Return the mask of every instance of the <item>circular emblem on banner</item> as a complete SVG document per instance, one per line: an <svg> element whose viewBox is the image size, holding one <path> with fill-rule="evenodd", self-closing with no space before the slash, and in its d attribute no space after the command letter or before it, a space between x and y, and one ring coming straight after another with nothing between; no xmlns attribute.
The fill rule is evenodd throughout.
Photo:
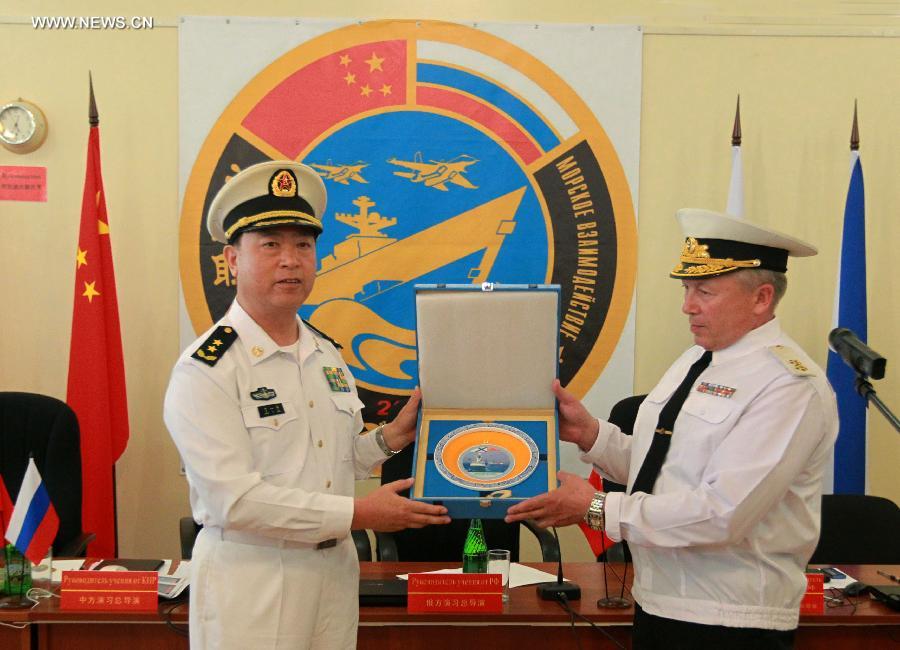
<svg viewBox="0 0 900 650"><path fill-rule="evenodd" d="M536 444L530 436L519 429L508 425L480 423L460 427L446 434L435 447L434 458L435 465L439 472L447 481L464 488L478 490L492 490L508 488L526 480L538 465L539 452Z"/></svg>
<svg viewBox="0 0 900 650"><path fill-rule="evenodd" d="M593 385L614 350L629 311L635 268L635 223L628 185L614 148L587 104L553 70L526 51L486 32L454 24L423 21L378 21L335 30L302 44L272 63L241 89L213 127L195 162L185 192L181 225L181 277L188 314L198 335L222 317L235 296L236 279L230 275L221 247L205 231L205 213L214 195L237 171L264 160L288 159L306 162L322 176L329 194L322 232L317 241L318 277L300 315L341 343L371 424L391 419L417 384L414 284L419 283L557 284L561 285L560 380L579 396Z"/></svg>

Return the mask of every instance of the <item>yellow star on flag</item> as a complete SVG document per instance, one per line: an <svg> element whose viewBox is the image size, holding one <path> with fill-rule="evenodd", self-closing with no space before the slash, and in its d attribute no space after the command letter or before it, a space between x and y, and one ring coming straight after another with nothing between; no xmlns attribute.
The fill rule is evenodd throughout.
<svg viewBox="0 0 900 650"><path fill-rule="evenodd" d="M92 298L95 296L99 296L100 294L95 288L96 281L88 283L84 281L85 290L81 296L87 297L90 303L92 303Z"/></svg>
<svg viewBox="0 0 900 650"><path fill-rule="evenodd" d="M351 59L350 56L345 54L340 56L340 65L343 66L347 66L351 63Z"/></svg>
<svg viewBox="0 0 900 650"><path fill-rule="evenodd" d="M348 85L355 83L355 74L348 72L346 76L343 78L347 84Z"/></svg>
<svg viewBox="0 0 900 650"><path fill-rule="evenodd" d="M384 83L380 89L380 91L385 97L391 94L392 90L392 86Z"/></svg>
<svg viewBox="0 0 900 650"><path fill-rule="evenodd" d="M367 84L361 88L361 95L367 97L372 93L372 88Z"/></svg>
<svg viewBox="0 0 900 650"><path fill-rule="evenodd" d="M376 53L373 52L371 58L365 61L369 66L370 70L368 71L372 72L376 70L383 71L381 65L386 59L378 57Z"/></svg>
<svg viewBox="0 0 900 650"><path fill-rule="evenodd" d="M88 251L82 250L78 248L76 256L77 268L79 268L83 265L87 264L86 258Z"/></svg>

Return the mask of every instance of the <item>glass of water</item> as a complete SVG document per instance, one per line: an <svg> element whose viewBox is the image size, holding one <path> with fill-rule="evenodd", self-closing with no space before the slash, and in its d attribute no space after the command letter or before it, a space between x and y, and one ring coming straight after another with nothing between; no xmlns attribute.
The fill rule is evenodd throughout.
<svg viewBox="0 0 900 650"><path fill-rule="evenodd" d="M500 574L503 587L502 598L503 602L509 601L509 583L510 561L510 551L503 549L493 549L488 551L487 573L492 574Z"/></svg>

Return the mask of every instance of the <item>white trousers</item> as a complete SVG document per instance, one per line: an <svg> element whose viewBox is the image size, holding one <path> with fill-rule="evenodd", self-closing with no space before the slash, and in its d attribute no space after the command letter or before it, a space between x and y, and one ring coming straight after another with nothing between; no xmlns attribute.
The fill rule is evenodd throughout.
<svg viewBox="0 0 900 650"><path fill-rule="evenodd" d="M319 550L312 548L284 548L246 544L223 540L218 529L202 529L195 543L191 566L190 607L190 645L192 649L239 650L297 650L308 649L335 650L355 648L357 639L359 566L354 544L349 536L332 548Z"/></svg>

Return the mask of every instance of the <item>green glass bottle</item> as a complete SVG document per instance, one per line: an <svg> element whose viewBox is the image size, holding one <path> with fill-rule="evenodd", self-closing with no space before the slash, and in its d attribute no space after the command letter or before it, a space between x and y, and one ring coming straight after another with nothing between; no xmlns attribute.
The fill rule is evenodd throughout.
<svg viewBox="0 0 900 650"><path fill-rule="evenodd" d="M3 591L6 595L22 596L26 594L32 585L32 567L31 562L18 551L13 544L6 544L4 556L5 561Z"/></svg>
<svg viewBox="0 0 900 650"><path fill-rule="evenodd" d="M481 520L476 518L471 520L465 541L463 551L463 573L487 573L487 545L485 539Z"/></svg>

